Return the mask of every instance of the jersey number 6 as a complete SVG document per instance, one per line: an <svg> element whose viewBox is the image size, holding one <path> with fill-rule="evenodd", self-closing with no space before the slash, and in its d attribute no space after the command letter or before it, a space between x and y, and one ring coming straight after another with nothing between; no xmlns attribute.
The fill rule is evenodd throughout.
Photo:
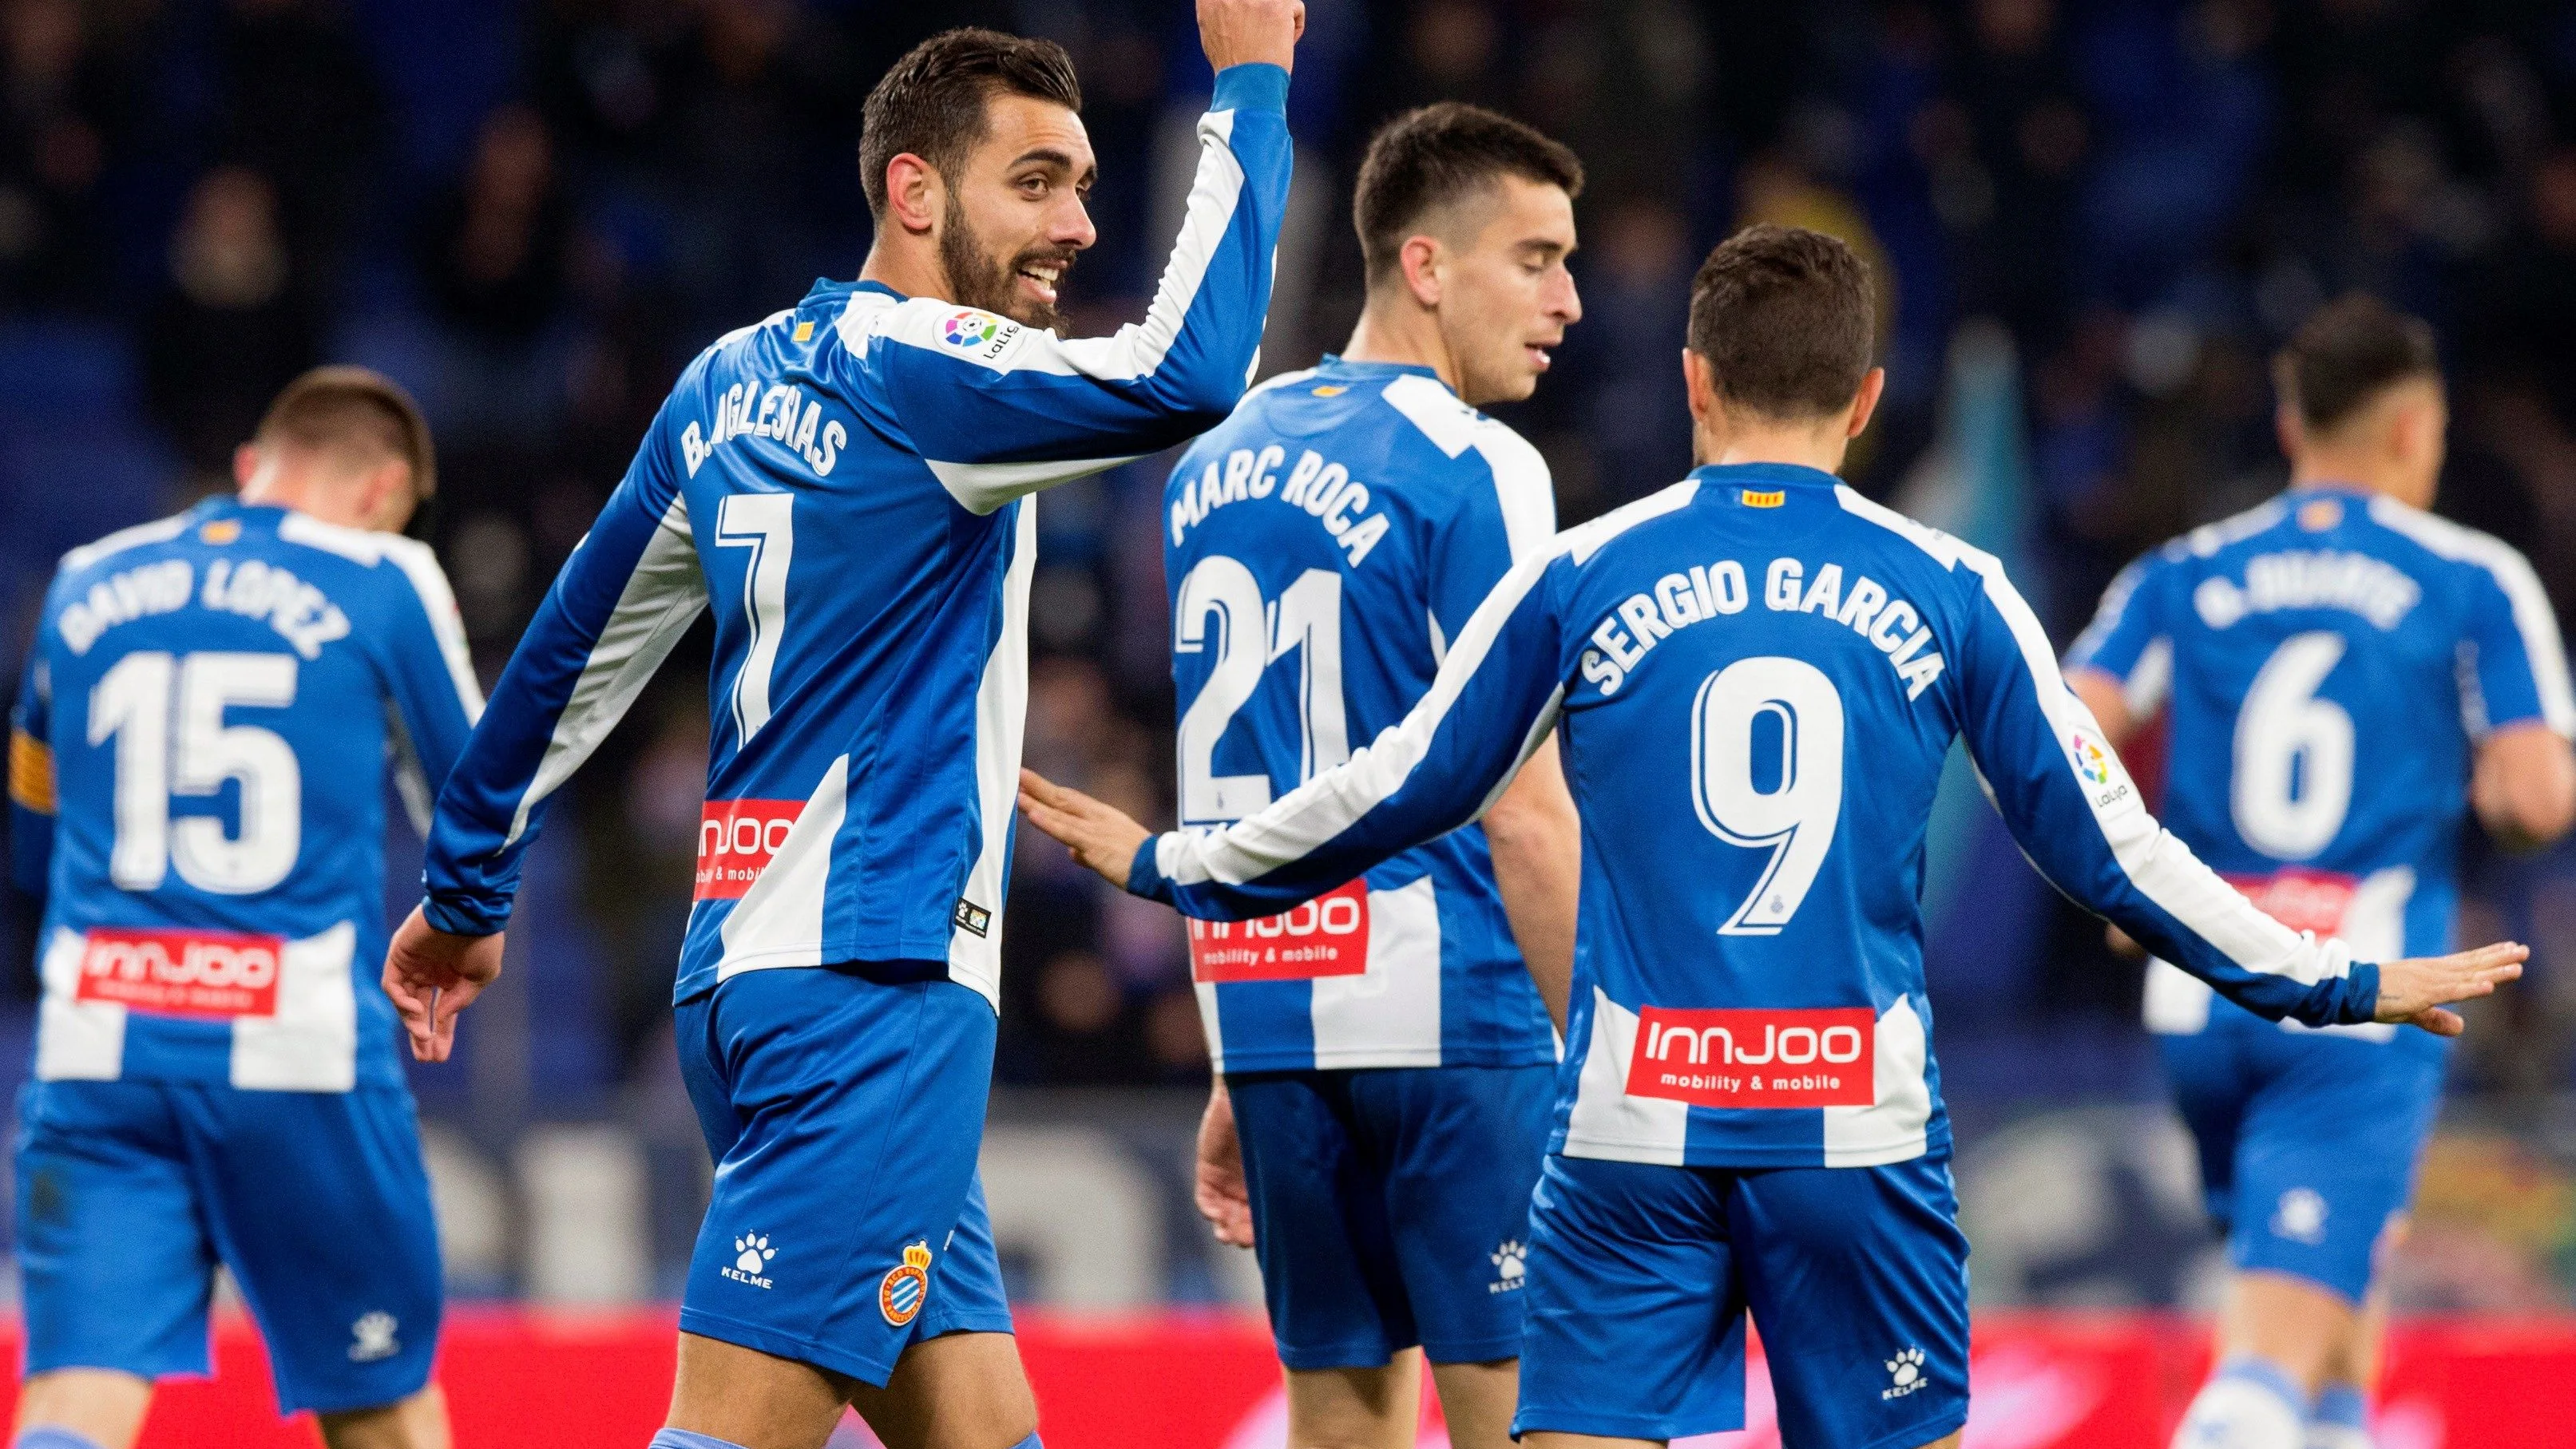
<svg viewBox="0 0 2576 1449"><path fill-rule="evenodd" d="M1818 874L1836 832L1842 796L1844 717L1842 701L1830 679L1813 665L1790 657L1762 656L1739 660L1705 679L1694 701L1691 733L1693 801L1702 825L1728 843L1773 852L1759 879L1718 933L1722 935L1776 935L1795 914Z"/></svg>

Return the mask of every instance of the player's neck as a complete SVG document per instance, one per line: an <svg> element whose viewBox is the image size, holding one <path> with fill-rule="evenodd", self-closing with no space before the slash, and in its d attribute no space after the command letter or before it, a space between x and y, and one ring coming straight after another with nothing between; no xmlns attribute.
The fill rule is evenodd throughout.
<svg viewBox="0 0 2576 1449"><path fill-rule="evenodd" d="M2385 496L2413 506L2416 489L2410 487L2402 469L2365 453L2315 449L2298 457L2293 464L2290 488L2329 487L2361 491Z"/></svg>
<svg viewBox="0 0 2576 1449"><path fill-rule="evenodd" d="M1340 355L1345 361L1387 363L1429 367L1453 393L1459 391L1458 371L1433 313L1416 306L1384 305L1373 299L1365 307L1351 337Z"/></svg>
<svg viewBox="0 0 2576 1449"><path fill-rule="evenodd" d="M933 246L889 245L872 246L858 279L886 286L908 298L951 299L952 288Z"/></svg>
<svg viewBox="0 0 2576 1449"><path fill-rule="evenodd" d="M1781 464L1804 467L1830 474L1837 473L1845 459L1850 439L1837 426L1828 431L1802 426L1775 427L1758 426L1730 428L1722 436L1705 426L1694 431L1694 458L1698 465Z"/></svg>

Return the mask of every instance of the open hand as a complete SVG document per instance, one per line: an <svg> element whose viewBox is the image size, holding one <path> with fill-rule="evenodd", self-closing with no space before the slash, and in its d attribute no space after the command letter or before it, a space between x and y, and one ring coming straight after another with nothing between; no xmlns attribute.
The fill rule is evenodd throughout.
<svg viewBox="0 0 2576 1449"><path fill-rule="evenodd" d="M1218 1242L1250 1249L1256 1242L1236 1122L1223 1077L1217 1078L1197 1133L1193 1198L1198 1212L1211 1224Z"/></svg>
<svg viewBox="0 0 2576 1449"><path fill-rule="evenodd" d="M396 932L388 950L382 984L401 1017L416 1061L443 1062L452 1054L456 1015L501 973L504 937L500 932L481 937L449 934L430 926L417 905Z"/></svg>
<svg viewBox="0 0 2576 1449"><path fill-rule="evenodd" d="M1152 836L1142 825L1118 809L1070 787L1058 785L1024 767L1018 801L1022 814L1038 829L1069 847L1077 862L1093 870L1120 889L1126 888L1137 852Z"/></svg>
<svg viewBox="0 0 2576 1449"><path fill-rule="evenodd" d="M2382 962L2376 1021L2384 1023L2407 1023L2441 1036L2459 1036L2465 1027L2460 1015L2442 1008L2447 1004L2491 995L2499 983L2519 978L2530 948L2518 943L2498 943L2440 957L2404 959Z"/></svg>

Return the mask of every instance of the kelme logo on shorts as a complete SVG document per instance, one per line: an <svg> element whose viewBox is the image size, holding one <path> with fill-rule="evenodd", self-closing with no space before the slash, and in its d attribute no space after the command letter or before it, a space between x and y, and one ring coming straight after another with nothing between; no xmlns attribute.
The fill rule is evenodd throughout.
<svg viewBox="0 0 2576 1449"><path fill-rule="evenodd" d="M737 1255L733 1264L720 1270L721 1277L766 1289L774 1288L772 1280L765 1275L765 1267L776 1255L777 1250L771 1246L768 1236L760 1234L746 1234L733 1240Z"/></svg>
<svg viewBox="0 0 2576 1449"><path fill-rule="evenodd" d="M913 1321L925 1303L929 1287L927 1273L933 1257L925 1239L903 1249L903 1263L889 1271L881 1282L879 1296L881 1314L890 1325L902 1327Z"/></svg>

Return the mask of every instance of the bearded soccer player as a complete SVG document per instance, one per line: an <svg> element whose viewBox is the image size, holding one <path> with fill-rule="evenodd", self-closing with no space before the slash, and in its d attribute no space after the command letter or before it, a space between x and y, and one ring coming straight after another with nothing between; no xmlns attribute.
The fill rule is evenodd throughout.
<svg viewBox="0 0 2576 1449"><path fill-rule="evenodd" d="M1410 1446L1416 1433L1421 1358L1429 1359L1453 1440L1464 1449L1505 1449L1515 1390L1527 1204L1541 1159L1556 1049L1534 974L1562 1012L1571 955L1579 829L1551 746L1545 746L1482 822L1393 859L1320 902L1272 921L1193 930L1193 969L1218 1079L1199 1140L1201 1202L1224 1240L1256 1247L1287 1387L1291 1443ZM1371 286L1347 350L1266 385L1184 455L1167 488L1166 576L1174 592L1174 684L1186 704L1178 754L1183 822L1220 823L1252 813L1400 720L1429 686L1447 645L1514 562L1543 550L1555 531L1550 476L1535 449L1476 406L1528 397L1580 308L1567 267L1582 169L1570 151L1502 115L1452 102L1406 113L1377 132L1361 165L1353 210Z"/></svg>
<svg viewBox="0 0 2576 1449"><path fill-rule="evenodd" d="M449 1426L430 1374L441 1314L441 1263L413 1107L395 1051L394 1010L374 981L385 949L383 819L389 757L421 819L481 707L451 592L428 547L398 534L434 482L430 432L409 398L384 378L356 368L319 368L290 384L234 459L239 493L71 551L49 589L12 726L13 873L46 900L34 1079L19 1100L17 1231L28 1340L15 1443L23 1449L124 1449L136 1440L158 1378L208 1373L207 1314L217 1264L230 1269L266 1339L282 1411L313 1410L332 1449L444 1449Z"/></svg>
<svg viewBox="0 0 2576 1449"><path fill-rule="evenodd" d="M2428 514L2444 452L2445 404L2431 329L2363 295L2321 308L2277 359L2278 432L2293 466L2289 490L2261 507L2172 541L2125 571L2069 657L2069 679L2115 743L2163 709L2170 714L2171 763L2163 808L2172 830L2272 915L2372 957L2445 950L2455 937L2459 825L2471 807L2500 846L2530 849L2565 834L2576 815L2576 704L2551 606L2529 564L2508 544ZM2228 1235L2233 1272L2219 1334L2219 1366L2188 1412L2175 1445L2235 1449L2365 1449L2381 1317L2372 1285L2377 1260L2399 1225L2438 1105L2447 1051L2441 1038L2376 1025L2302 1031L2258 1019L2161 961L2150 964L2145 1013L2200 1154L2211 1215Z"/></svg>
<svg viewBox="0 0 2576 1449"><path fill-rule="evenodd" d="M999 939L1026 687L1025 626L1038 490L1177 443L1223 420L1254 368L1291 160L1283 105L1302 9L1292 0L1201 0L1200 36L1217 78L1186 218L1146 320L1104 340L1064 341L1053 332L1065 269L1095 238L1083 203L1095 173L1069 57L1055 44L966 29L931 38L895 65L867 98L860 162L877 236L857 283L819 283L800 304L721 339L686 370L616 493L533 619L438 807L423 906L403 928L386 980L424 1058L447 1055L456 1013L495 972L521 858L549 798L608 730L700 610L714 610L713 733L696 893L675 989L681 1067L718 1168L684 1296L676 1390L659 1446L812 1449L852 1402L894 1449L998 1449L1037 1441L975 1168L994 1045Z"/></svg>
<svg viewBox="0 0 2576 1449"><path fill-rule="evenodd" d="M1565 534L1511 572L1460 631L1420 704L1348 761L1236 824L1153 836L1113 809L1024 773L1023 810L1103 875L1200 918L1272 913L1475 819L1553 729L1582 822L1582 875L1570 1021L1548 1154L1532 1204L1517 1432L1534 1446L1655 1443L1741 1424L1745 1309L1764 1334L1785 1444L1905 1448L1954 1444L1967 1416L1968 1291L1921 965L1919 897L1927 816L1951 741L1963 738L2022 847L2066 891L2259 1013L2325 1024L2387 1020L2458 1031L2442 1004L2519 973L2518 945L2434 960L2369 963L2266 918L2157 825L2058 669L2041 628L1992 557L1863 499L1832 476L1879 398L1866 267L1841 242L1801 229L1752 227L1717 248L1695 279L1684 362L1701 466L1679 484Z"/></svg>

